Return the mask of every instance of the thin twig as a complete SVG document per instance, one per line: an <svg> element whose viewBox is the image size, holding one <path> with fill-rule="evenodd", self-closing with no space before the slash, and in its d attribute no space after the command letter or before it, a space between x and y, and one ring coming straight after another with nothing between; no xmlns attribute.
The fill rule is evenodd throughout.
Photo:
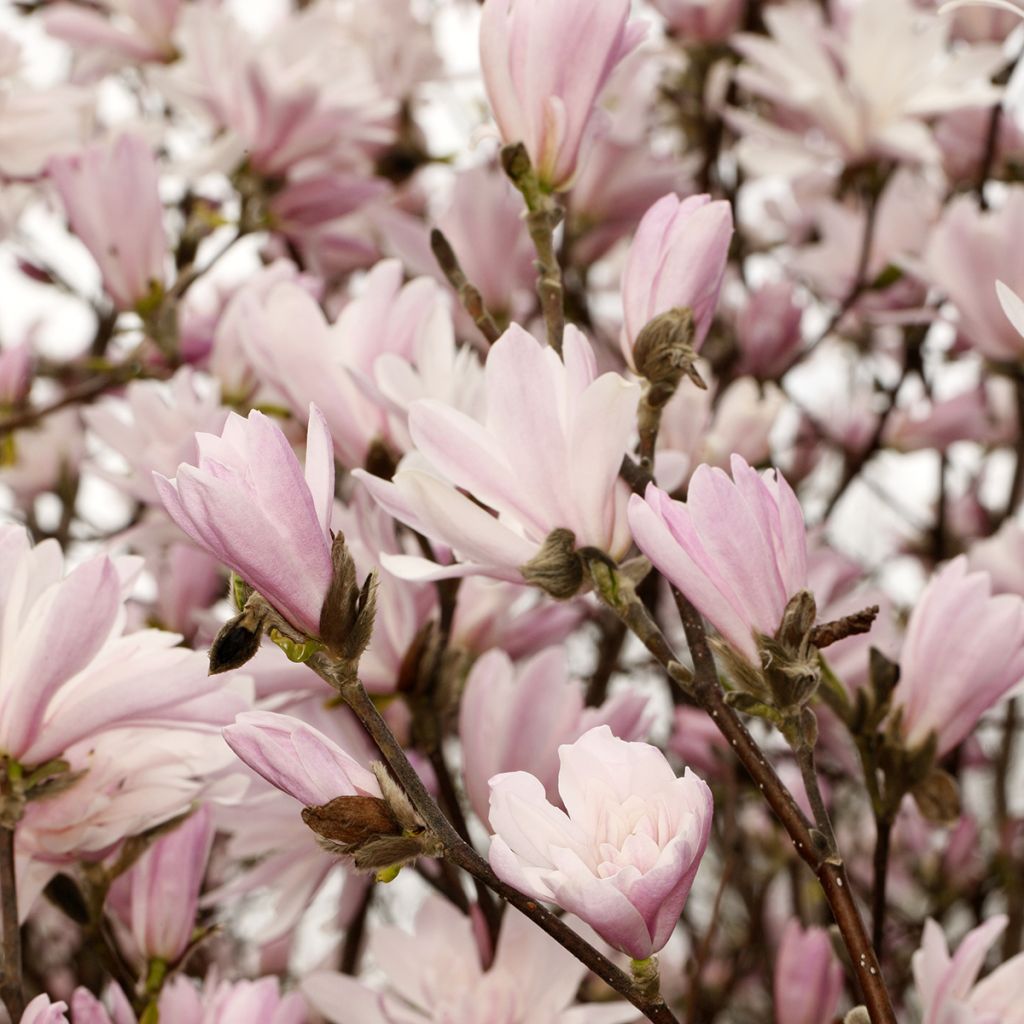
<svg viewBox="0 0 1024 1024"><path fill-rule="evenodd" d="M486 307L480 291L467 278L449 241L439 229L433 228L430 235L431 249L438 264L448 281L456 292L463 307L470 316L490 345L497 341L501 334L499 327Z"/></svg>
<svg viewBox="0 0 1024 1024"><path fill-rule="evenodd" d="M13 1022L20 1021L25 1006L22 978L22 954L15 871L15 856L14 849L15 827L0 826L0 926L2 930L2 973L0 977L0 996Z"/></svg>

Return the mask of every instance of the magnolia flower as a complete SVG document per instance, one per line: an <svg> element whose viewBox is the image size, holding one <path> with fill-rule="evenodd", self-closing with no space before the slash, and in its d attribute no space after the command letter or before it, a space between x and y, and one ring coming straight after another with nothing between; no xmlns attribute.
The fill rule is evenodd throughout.
<svg viewBox="0 0 1024 1024"><path fill-rule="evenodd" d="M490 822L495 831L490 850L490 864L502 880L539 899L551 901L584 920L609 944L636 959L645 959L660 950L671 936L704 854L711 828L712 796L706 784L688 769L678 779L661 752L651 745L617 739L606 724L589 730L576 743L560 746L558 790L566 811L551 806L541 781L526 772L502 773L491 780Z"/></svg>
<svg viewBox="0 0 1024 1024"><path fill-rule="evenodd" d="M312 972L303 979L302 989L311 1005L334 1024L383 1024L400 1019L408 1024L492 1024L497 1018L506 1024L575 1024L583 1019L589 1024L622 1024L636 1018L636 1011L623 1001L575 1004L576 994L587 971L576 958L515 909L505 909L493 961L485 971L471 919L438 897L428 896L416 914L413 936L396 926L382 926L371 931L367 949L384 973L384 990L380 993L349 976L329 971Z"/></svg>
<svg viewBox="0 0 1024 1024"><path fill-rule="evenodd" d="M769 379L781 376L796 356L802 345L801 325L803 309L795 300L793 285L785 280L765 284L751 293L736 322L736 340L740 355L736 373L750 374L763 379Z"/></svg>
<svg viewBox="0 0 1024 1024"><path fill-rule="evenodd" d="M950 957L945 936L940 925L931 918L926 922L921 947L912 957L913 974L923 1011L922 1024L952 1024L957 1021L974 1021L995 1024L1013 1024L1020 1019L1020 1008L1024 999L1024 954L1019 954L1004 963L979 982L977 978L990 949L1007 925L1007 917L999 913L965 935L954 956Z"/></svg>
<svg viewBox="0 0 1024 1024"><path fill-rule="evenodd" d="M843 971L833 954L828 932L820 927L802 928L795 919L790 919L784 928L775 963L774 984L775 1021L779 1024L829 1024L834 1020L843 985Z"/></svg>
<svg viewBox="0 0 1024 1024"><path fill-rule="evenodd" d="M0 348L0 409L17 405L25 400L31 387L34 357L31 345L26 341L8 348Z"/></svg>
<svg viewBox="0 0 1024 1024"><path fill-rule="evenodd" d="M942 757L968 735L984 712L996 704L1024 675L1024 599L1014 594L992 595L992 583L986 572L969 572L966 557L957 557L932 578L911 613L900 659L900 678L892 697L893 707L901 712L900 728L908 748L922 744L934 731L938 740L937 756Z"/></svg>
<svg viewBox="0 0 1024 1024"><path fill-rule="evenodd" d="M640 43L647 26L628 22L629 4L627 0L485 0L480 27L480 57L486 91L504 143L524 143L541 185L548 190L561 190L570 186L594 112L596 101L616 65Z"/></svg>
<svg viewBox="0 0 1024 1024"><path fill-rule="evenodd" d="M221 435L197 434L198 465L181 464L174 480L154 473L155 485L169 515L186 534L236 572L293 625L311 636L318 634L321 609L332 575L330 520L334 497L334 466L331 441L322 413L311 405L307 435L305 475L284 433L273 421L254 409L246 419L231 413Z"/></svg>
<svg viewBox="0 0 1024 1024"><path fill-rule="evenodd" d="M1024 526L1012 519L1007 519L996 533L972 544L967 553L968 564L972 570L987 572L990 576L992 588L995 593L1009 593L1024 596Z"/></svg>
<svg viewBox="0 0 1024 1024"><path fill-rule="evenodd" d="M413 403L408 424L419 455L429 460L431 472L421 463L404 460L391 484L358 470L355 474L390 514L453 550L457 563L443 567L413 556L383 556L383 566L403 578L436 579L478 573L520 583L524 578L520 568L531 561L554 529L571 530L576 546L593 545L618 559L631 545L624 513L628 489L617 474L632 435L639 388L613 372L598 376L593 353L583 334L570 325L564 339L565 362L514 323L490 349L485 368L486 412L483 423L431 399Z"/></svg>
<svg viewBox="0 0 1024 1024"><path fill-rule="evenodd" d="M484 823L488 825L489 779L501 772L526 771L540 780L550 801L557 804L558 746L571 743L598 724L608 724L616 736L630 740L639 738L645 730L647 698L631 690L611 698L600 708L584 708L582 687L569 677L566 651L553 646L515 668L510 657L502 650L491 650L476 661L468 676L460 705L459 732L462 743L464 784L471 806Z"/></svg>
<svg viewBox="0 0 1024 1024"><path fill-rule="evenodd" d="M655 8L663 15L672 34L688 42L705 43L725 42L741 25L747 0L653 0Z"/></svg>
<svg viewBox="0 0 1024 1024"><path fill-rule="evenodd" d="M732 481L723 470L701 465L691 477L686 503L675 501L651 483L643 499L636 494L630 499L629 520L638 546L666 578L683 592L733 647L755 665L759 663L756 634L773 635L779 627L789 599L807 586L807 543L802 511L793 491L780 473L760 475L739 456L732 456Z"/></svg>
<svg viewBox="0 0 1024 1024"><path fill-rule="evenodd" d="M112 143L91 146L72 156L55 157L49 164L48 172L65 206L72 230L87 247L101 269L105 289L120 309L132 309L163 287L167 247L159 189L159 172L150 146L141 137L125 134Z"/></svg>
<svg viewBox="0 0 1024 1024"><path fill-rule="evenodd" d="M731 207L725 200L712 201L708 195L691 196L684 200L671 193L664 196L649 209L638 226L628 253L622 280L624 326L621 341L623 353L630 366L635 368L633 350L641 330L653 318L674 308L689 308L694 324L693 348L699 349L709 330L722 284L733 227Z"/></svg>
<svg viewBox="0 0 1024 1024"><path fill-rule="evenodd" d="M160 720L187 721L191 715L189 702L212 695L219 689L207 676L202 655L179 646L180 636L153 629L125 634L125 597L138 569L138 559L90 558L65 576L62 553L56 541L47 540L32 548L27 532L20 525L0 524L0 722L0 752L29 766L58 757L72 744L118 725Z"/></svg>
<svg viewBox="0 0 1024 1024"><path fill-rule="evenodd" d="M47 994L43 993L34 998L26 1007L20 1019L19 1024L69 1024L66 1014L68 1007L64 1001L54 1003Z"/></svg>
<svg viewBox="0 0 1024 1024"><path fill-rule="evenodd" d="M224 739L242 761L274 786L310 807L321 806L340 796L381 796L376 777L317 729L289 716L266 711L253 711L240 714L233 724L223 730Z"/></svg>
<svg viewBox="0 0 1024 1024"><path fill-rule="evenodd" d="M214 836L213 821L208 807L202 807L171 832L157 840L143 855L130 872L131 932L140 950L149 959L158 958L173 965L187 949L194 926L199 894Z"/></svg>
<svg viewBox="0 0 1024 1024"><path fill-rule="evenodd" d="M92 10L68 3L58 3L45 8L43 21L47 33L85 51L99 51L92 59L98 64L104 56L111 64L115 56L121 62L132 63L173 60L175 53L172 36L184 0L105 0ZM116 22L110 15L120 16Z"/></svg>

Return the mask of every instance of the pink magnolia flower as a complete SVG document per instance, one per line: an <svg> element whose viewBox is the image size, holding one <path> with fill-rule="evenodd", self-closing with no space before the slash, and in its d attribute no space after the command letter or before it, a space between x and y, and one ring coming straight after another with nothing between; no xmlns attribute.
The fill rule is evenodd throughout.
<svg viewBox="0 0 1024 1024"><path fill-rule="evenodd" d="M25 400L31 387L34 357L31 345L26 341L8 348L0 348L0 410L5 406L14 406Z"/></svg>
<svg viewBox="0 0 1024 1024"><path fill-rule="evenodd" d="M80 987L73 992L71 1000L72 1020L74 1024L137 1024L135 1014L126 996L118 985L112 983L104 994L104 1002L100 1001L87 989Z"/></svg>
<svg viewBox="0 0 1024 1024"><path fill-rule="evenodd" d="M948 752L969 734L980 717L1024 677L1024 598L1011 594L992 595L992 583L986 572L969 572L966 557L960 556L936 573L914 607L909 620L900 660L901 675L893 695L893 707L902 711L900 727L908 747L923 743L933 731L938 735L938 757Z"/></svg>
<svg viewBox="0 0 1024 1024"><path fill-rule="evenodd" d="M588 1024L620 1024L635 1019L636 1011L623 1001L575 1004L576 994L587 972L578 960L512 907L505 911L492 964L485 970L471 919L440 898L428 896L416 914L413 936L396 926L382 926L371 931L367 949L385 976L385 987L381 993L349 976L329 971L312 972L303 979L302 990L312 1005L333 1024L387 1024L398 1019L409 1024L488 1024L498 1017L507 1024L572 1024L585 1019Z"/></svg>
<svg viewBox="0 0 1024 1024"><path fill-rule="evenodd" d="M1007 519L996 533L972 544L967 552L968 565L972 570L988 572L994 593L1009 593L1024 596L1024 526L1012 519Z"/></svg>
<svg viewBox="0 0 1024 1024"><path fill-rule="evenodd" d="M746 0L654 0L654 6L663 15L672 34L688 42L706 43L725 42L740 26L745 12Z"/></svg>
<svg viewBox="0 0 1024 1024"><path fill-rule="evenodd" d="M989 951L1007 925L1007 918L1002 914L994 916L967 934L961 941L954 956L950 956L945 936L940 925L931 918L926 922L921 947L912 957L913 974L923 1010L922 1024L953 1024L960 1021L974 1021L995 1024L1015 1024L1020 1018L1020 1008L1024 999L1024 954L1019 954L1002 964L979 982L977 978Z"/></svg>
<svg viewBox="0 0 1024 1024"><path fill-rule="evenodd" d="M516 668L504 650L491 650L476 661L469 674L460 706L459 733L462 743L464 785L471 805L484 824L488 824L489 780L501 772L526 771L540 780L550 802L557 805L558 750L561 744L572 743L596 725L608 724L615 735L628 740L638 739L646 730L647 697L629 690L608 699L601 708L584 708L582 687L569 677L566 651L561 647L544 650Z"/></svg>
<svg viewBox="0 0 1024 1024"><path fill-rule="evenodd" d="M627 256L622 282L624 325L621 343L627 362L633 367L633 348L642 329L653 317L677 307L691 309L695 326L694 348L699 349L709 331L722 284L733 227L731 206L724 200L712 201L708 195L691 196L684 200L671 193L664 196L649 209L638 226Z"/></svg>
<svg viewBox="0 0 1024 1024"><path fill-rule="evenodd" d="M297 991L282 995L278 977L266 977L255 980L219 981L209 975L202 989L197 988L190 977L179 974L164 986L158 1001L160 1019L177 1024L288 1024L307 1024L307 1011L305 1001Z"/></svg>
<svg viewBox="0 0 1024 1024"><path fill-rule="evenodd" d="M613 372L598 376L593 351L583 334L570 325L565 332L565 362L514 323L490 349L485 368L486 414L482 423L438 401L422 400L412 405L408 424L419 455L430 461L428 466L406 457L391 484L357 470L355 474L390 514L454 550L457 564L442 567L414 556L384 556L383 566L403 578L435 579L477 573L522 583L521 566L530 561L554 528L572 530L577 546L594 545L616 558L625 554L630 544L624 513L628 489L617 474L632 434L639 388Z"/></svg>
<svg viewBox="0 0 1024 1024"><path fill-rule="evenodd" d="M67 1004L62 1001L54 1003L47 994L43 993L34 998L26 1007L24 1012L20 1019L20 1024L69 1024L66 1014L68 1009Z"/></svg>
<svg viewBox="0 0 1024 1024"><path fill-rule="evenodd" d="M565 190L573 179L597 99L616 65L639 44L647 28L644 24L628 23L629 7L627 0L497 0L485 0L480 27L480 57L486 91L504 143L523 142L542 186L549 190Z"/></svg>
<svg viewBox="0 0 1024 1024"><path fill-rule="evenodd" d="M780 473L762 476L738 456L732 456L732 481L723 470L702 466L692 475L686 503L674 501L652 483L643 498L635 494L630 500L629 519L638 547L673 585L677 586L735 649L754 664L760 663L754 634L774 635L789 599L807 586L807 543L802 511L793 491Z"/></svg>
<svg viewBox="0 0 1024 1024"><path fill-rule="evenodd" d="M307 435L305 475L284 433L273 421L254 409L246 420L232 412L221 435L197 434L198 465L181 464L174 480L155 473L153 479L167 512L182 530L250 584L294 626L313 636L318 633L321 608L332 576L330 521L334 497L334 466L331 441L322 413L311 405Z"/></svg>
<svg viewBox="0 0 1024 1024"><path fill-rule="evenodd" d="M150 146L138 136L126 134L111 143L89 146L76 155L56 157L49 164L48 173L63 201L72 230L87 247L100 268L106 290L120 309L132 309L164 285L167 242L163 226L163 209L160 201L158 168Z"/></svg>
<svg viewBox="0 0 1024 1024"><path fill-rule="evenodd" d="M688 769L678 779L661 752L651 745L617 739L606 724L590 730L574 743L560 747L559 792L566 812L551 805L540 780L524 772L504 773L491 780L490 822L495 831L490 850L491 866L504 881L539 899L551 901L584 920L609 944L636 959L645 959L663 947L671 935L694 880L709 837L712 812L712 796L706 784Z"/></svg>
<svg viewBox="0 0 1024 1024"><path fill-rule="evenodd" d="M308 806L321 806L342 795L381 796L376 777L318 730L290 716L264 711L253 711L240 714L233 724L223 730L224 739L240 759L274 786Z"/></svg>
<svg viewBox="0 0 1024 1024"><path fill-rule="evenodd" d="M764 379L780 377L789 366L802 346L801 326L803 309L795 300L793 286L788 280L766 283L752 293L737 319L736 338L740 356L737 373L749 374Z"/></svg>
<svg viewBox="0 0 1024 1024"><path fill-rule="evenodd" d="M790 919L784 929L777 953L774 976L774 1008L776 1024L829 1024L834 1019L843 986L843 974L841 966L835 959L827 931L819 927L802 928L795 919Z"/></svg>
<svg viewBox="0 0 1024 1024"><path fill-rule="evenodd" d="M189 720L188 702L216 694L220 688L208 679L200 654L177 646L180 636L151 629L125 634L125 597L138 569L138 560L95 556L65 575L62 554L56 542L49 539L32 548L26 531L20 526L0 524L0 648L5 653L0 666L0 752L29 766L60 756L70 745L116 725L163 720Z"/></svg>
<svg viewBox="0 0 1024 1024"><path fill-rule="evenodd" d="M158 840L142 856L130 872L131 932L140 950L148 959L159 958L170 964L175 963L186 950L194 926L199 894L214 836L213 820L209 808L204 806L171 832Z"/></svg>

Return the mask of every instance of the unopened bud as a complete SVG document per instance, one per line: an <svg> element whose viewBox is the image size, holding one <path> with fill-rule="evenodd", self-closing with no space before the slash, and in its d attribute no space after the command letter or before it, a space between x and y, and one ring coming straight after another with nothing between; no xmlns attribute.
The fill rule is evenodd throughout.
<svg viewBox="0 0 1024 1024"><path fill-rule="evenodd" d="M371 573L359 586L354 562L345 542L343 534L339 531L334 538L332 549L332 578L320 615L320 638L332 655L355 666L371 640L375 613L376 573Z"/></svg>
<svg viewBox="0 0 1024 1024"><path fill-rule="evenodd" d="M556 599L566 600L576 595L584 581L584 565L577 551L575 534L567 528L556 528L550 532L537 553L530 561L519 567L525 581L539 587Z"/></svg>
<svg viewBox="0 0 1024 1024"><path fill-rule="evenodd" d="M696 353L693 346L695 329L692 311L688 308L674 308L653 318L639 331L633 351L634 363L639 374L651 383L646 400L653 406L664 405L675 391L683 375L688 376L701 389L708 387L695 367Z"/></svg>

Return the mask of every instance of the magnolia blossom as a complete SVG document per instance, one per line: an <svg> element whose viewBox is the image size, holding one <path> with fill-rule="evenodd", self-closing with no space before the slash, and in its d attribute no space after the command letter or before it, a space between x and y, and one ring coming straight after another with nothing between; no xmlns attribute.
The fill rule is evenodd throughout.
<svg viewBox="0 0 1024 1024"><path fill-rule="evenodd" d="M564 344L565 362L514 323L490 349L485 368L486 413L482 423L459 411L429 399L413 403L408 424L419 455L430 462L404 460L391 484L358 470L356 474L388 513L453 550L457 564L442 567L413 556L383 556L383 565L404 578L435 579L477 573L522 583L521 567L532 559L553 529L571 530L577 546L593 545L618 558L631 546L624 514L628 490L617 474L632 433L639 388L613 372L598 376L593 351L583 334L570 325L566 330Z"/></svg>
<svg viewBox="0 0 1024 1024"><path fill-rule="evenodd" d="M333 1024L387 1024L398 1019L409 1024L491 1024L498 1018L505 1024L574 1024L585 1019L588 1024L623 1024L636 1018L636 1011L623 1001L575 1004L576 993L587 971L576 958L515 909L506 909L493 960L485 971L471 919L443 900L430 895L416 913L413 936L394 926L382 926L371 931L367 950L384 972L385 988L380 993L349 976L327 970L306 975L301 987L309 1002Z"/></svg>
<svg viewBox="0 0 1024 1024"><path fill-rule="evenodd" d="M1007 519L996 533L971 545L967 553L968 564L972 570L988 572L994 593L1009 593L1024 596L1024 526L1012 519Z"/></svg>
<svg viewBox="0 0 1024 1024"><path fill-rule="evenodd" d="M306 1024L308 1017L305 1001L298 992L282 994L278 977L265 977L254 980L218 981L210 975L202 989L197 988L189 977L179 973L162 988L158 1003L160 1020L182 1024L283 1024Z"/></svg>
<svg viewBox="0 0 1024 1024"><path fill-rule="evenodd" d="M598 724L608 724L616 736L630 740L639 738L646 728L647 697L628 690L607 700L601 708L584 708L582 687L569 677L565 648L549 648L516 668L504 650L492 650L477 660L469 674L460 705L459 732L462 741L463 775L468 799L481 820L488 825L489 779L501 772L526 771L540 780L550 801L557 804L558 747L572 742Z"/></svg>
<svg viewBox="0 0 1024 1024"><path fill-rule="evenodd" d="M711 828L712 796L706 784L688 769L678 779L661 752L651 745L617 739L606 724L589 730L576 743L560 746L559 792L565 812L549 803L542 782L526 772L502 773L491 780L490 822L495 831L490 850L490 863L501 879L538 899L551 901L586 921L607 943L637 959L647 958L662 948L671 936L704 854Z"/></svg>
<svg viewBox="0 0 1024 1024"><path fill-rule="evenodd" d="M321 806L340 796L359 795L380 797L380 790L375 776L320 731L290 716L266 711L253 711L240 714L233 724L223 730L224 739L240 759L274 786L308 806Z"/></svg>
<svg viewBox="0 0 1024 1024"><path fill-rule="evenodd" d="M86 246L100 267L105 288L119 308L130 309L152 296L154 290L163 287L167 249L159 190L159 171L150 146L138 136L124 134L112 143L90 146L74 156L55 157L49 165L49 175L60 195L66 209L72 230Z"/></svg>
<svg viewBox="0 0 1024 1024"><path fill-rule="evenodd" d="M506 0L485 0L480 27L480 57L487 94L504 143L524 143L541 184L547 189L561 190L570 186L593 115L596 101L616 65L640 43L647 26L636 23L628 24L629 0Z"/></svg>
<svg viewBox="0 0 1024 1024"><path fill-rule="evenodd" d="M292 625L313 636L319 632L320 611L332 576L330 520L334 497L334 466L331 441L322 413L311 405L307 435L305 475L284 433L273 421L254 409L246 420L232 412L221 435L197 434L198 465L181 464L174 480L154 473L154 483L170 517L195 541L231 568L273 605Z"/></svg>
<svg viewBox="0 0 1024 1024"><path fill-rule="evenodd" d="M802 928L796 920L792 919L786 923L777 952L774 976L775 1021L779 1024L830 1024L834 1020L843 985L843 972L833 953L828 931L819 927Z"/></svg>
<svg viewBox="0 0 1024 1024"><path fill-rule="evenodd" d="M802 511L795 494L778 472L762 476L737 455L731 459L732 481L723 470L701 465L690 480L687 502L675 501L651 483L643 499L636 494L630 499L629 518L638 547L674 586L678 587L733 647L754 664L759 664L756 634L773 635L780 624L788 601L807 585L807 543Z"/></svg>
<svg viewBox="0 0 1024 1024"><path fill-rule="evenodd" d="M54 1002L44 993L37 996L29 1003L20 1019L19 1024L68 1024L67 1012L68 1007L66 1002Z"/></svg>
<svg viewBox="0 0 1024 1024"><path fill-rule="evenodd" d="M68 3L58 3L47 7L44 13L44 22L47 33L64 40L79 49L87 51L98 51L110 60L115 56L126 62L163 61L174 59L175 53L172 36L184 0L103 0L95 10ZM99 62L99 53L93 58Z"/></svg>
<svg viewBox="0 0 1024 1024"><path fill-rule="evenodd" d="M633 367L633 348L642 329L653 318L674 308L688 308L692 312L695 332L692 345L698 350L709 330L722 284L733 227L731 206L724 200L712 201L708 195L691 196L684 200L671 193L664 196L647 211L637 229L628 253L622 281L624 325L621 343L627 362Z"/></svg>
<svg viewBox="0 0 1024 1024"><path fill-rule="evenodd" d="M737 318L736 327L736 339L740 354L737 371L768 379L781 376L796 356L802 345L801 325L803 310L795 299L793 285L785 280L765 284L753 292Z"/></svg>
<svg viewBox="0 0 1024 1024"><path fill-rule="evenodd" d="M1002 964L979 982L977 978L989 951L1007 925L1007 916L1000 914L992 917L966 935L961 941L954 956L950 956L945 936L940 925L931 918L926 922L921 947L912 957L913 974L923 1011L922 1024L950 1024L961 1021L974 1021L987 1024L1013 1024L1020 1020L1020 1009L1024 1002L1024 954L1019 954Z"/></svg>
<svg viewBox="0 0 1024 1024"><path fill-rule="evenodd" d="M1024 677L1024 599L1014 594L992 595L992 583L986 572L969 572L966 558L960 555L933 577L912 611L900 659L900 678L893 695L893 707L901 712L900 729L908 747L923 743L934 731L938 742L937 754L941 757L967 737L980 717Z"/></svg>
<svg viewBox="0 0 1024 1024"><path fill-rule="evenodd" d="M195 652L176 646L181 637L154 629L125 634L125 598L138 569L138 560L95 556L65 575L60 545L50 539L32 548L27 532L20 526L0 523L0 723L0 752L29 766L60 756L70 745L116 725L158 720L189 720L189 702L215 694L218 688L206 675L203 657Z"/></svg>
<svg viewBox="0 0 1024 1024"><path fill-rule="evenodd" d="M746 0L654 0L654 6L665 18L671 33L689 42L708 43L723 42L740 27L746 7Z"/></svg>
<svg viewBox="0 0 1024 1024"><path fill-rule="evenodd" d="M0 348L0 409L6 406L14 406L24 401L31 387L34 357L31 345L26 341L8 348Z"/></svg>

